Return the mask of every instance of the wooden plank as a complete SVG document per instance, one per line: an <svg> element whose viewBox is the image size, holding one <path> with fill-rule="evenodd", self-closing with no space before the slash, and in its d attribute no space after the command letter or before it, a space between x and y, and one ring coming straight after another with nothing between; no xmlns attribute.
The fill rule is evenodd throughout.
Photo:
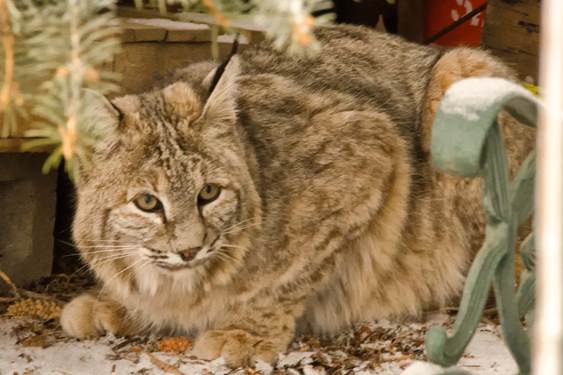
<svg viewBox="0 0 563 375"><path fill-rule="evenodd" d="M127 6L117 6L117 13L118 17L127 18L160 18L173 19L174 13L161 14L157 9L146 9L148 8L139 9L135 7Z"/></svg>
<svg viewBox="0 0 563 375"><path fill-rule="evenodd" d="M19 153L23 152L21 146L32 139L30 138L17 137L19 138L0 138L0 153ZM34 153L44 153L52 151L55 148L51 146L43 146L25 152Z"/></svg>
<svg viewBox="0 0 563 375"><path fill-rule="evenodd" d="M397 7L398 5L398 34L410 41L422 43L424 39L424 22L426 7L426 0L398 0Z"/></svg>
<svg viewBox="0 0 563 375"><path fill-rule="evenodd" d="M174 43L162 42L158 43L148 42L142 43L128 43L123 45L121 53L116 57L113 66L113 71L121 74L122 78L120 84L121 89L118 95L135 94L149 90L157 83L168 76L177 69L182 68L190 64L211 59L211 42L187 43ZM230 51L232 38L222 36L219 45L220 59L224 59ZM245 46L243 42L241 49Z"/></svg>
<svg viewBox="0 0 563 375"><path fill-rule="evenodd" d="M144 42L142 43L128 43L123 45L121 53L116 56L113 66L113 71L121 74L120 91L119 95L128 94L135 94L148 90L153 86L155 82L164 78L174 70L185 66L191 63L205 60L210 58L210 43L158 43Z"/></svg>
<svg viewBox="0 0 563 375"><path fill-rule="evenodd" d="M483 46L512 66L518 73L521 79L533 80L537 84L539 68L540 0L520 0L516 1L498 0L490 0L487 10L486 20L482 38Z"/></svg>
<svg viewBox="0 0 563 375"><path fill-rule="evenodd" d="M247 19L243 20L239 20L231 21L231 28L245 36L249 43L257 43L265 39L265 29L261 26L254 23ZM211 15L191 12L185 12L174 15L175 19L191 22L200 23L209 25L220 26Z"/></svg>
<svg viewBox="0 0 563 375"><path fill-rule="evenodd" d="M166 36L166 30L162 28L158 28L153 26L148 26L137 23L132 22L128 19L124 19L122 27L123 32L122 35L122 40L124 43L133 42L161 41L165 40Z"/></svg>
<svg viewBox="0 0 563 375"><path fill-rule="evenodd" d="M210 26L203 24L199 24L191 22L181 22L163 18L150 19L134 18L126 18L124 27L135 32L135 42L146 41L190 42L206 42L211 40L211 35ZM160 39L142 39L143 33L155 32L159 32ZM153 35L149 34L149 37Z"/></svg>
<svg viewBox="0 0 563 375"><path fill-rule="evenodd" d="M136 94L149 90L158 82L169 75L175 70L186 66L191 63L207 60L211 59L211 42L193 42L136 42L132 43L124 43L119 54L115 58L105 69L121 74L120 91L111 97L127 94ZM25 133L30 127L31 122L19 121L17 129L10 134L11 138L0 144L0 149L15 152L19 150L14 148L22 142L17 140L25 138ZM225 57L230 49L230 43L219 43L220 56Z"/></svg>
<svg viewBox="0 0 563 375"><path fill-rule="evenodd" d="M133 7L119 6L117 12L118 16L125 18L161 18L186 22L190 22L209 25L218 25L213 16L203 13L192 12L170 13L163 15L156 9L138 9ZM265 29L248 19L239 19L235 20L231 20L230 27L245 34L259 34L263 36Z"/></svg>
<svg viewBox="0 0 563 375"><path fill-rule="evenodd" d="M216 25L220 26L216 21L214 17L208 14L192 12L184 12L173 15L174 18L179 20L200 23L211 25ZM239 19L234 20L230 20L230 27L236 29L246 30L247 31L264 32L266 31L264 27L255 23L249 18L239 17Z"/></svg>

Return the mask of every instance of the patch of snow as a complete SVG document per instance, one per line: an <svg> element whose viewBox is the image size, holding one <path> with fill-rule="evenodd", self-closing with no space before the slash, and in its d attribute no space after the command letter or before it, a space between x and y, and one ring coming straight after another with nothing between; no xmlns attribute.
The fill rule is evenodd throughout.
<svg viewBox="0 0 563 375"><path fill-rule="evenodd" d="M158 375L165 373L153 363L154 357L163 362L177 367L180 373L192 375L226 374L241 375L245 373L244 369L232 371L226 366L223 358L209 362L191 358L187 355L179 355L160 352L141 352L131 357L127 356L117 357L112 347L119 346L123 339L107 337L89 341L81 341L69 339L58 340L45 348L24 346L16 343L18 338L12 332L23 321L15 319L4 319L0 317L0 374L26 373L45 375L78 374L126 374L145 373ZM517 373L517 366L498 334L498 326L482 323L459 364L459 368L464 369L475 375L512 375ZM286 374L322 375L333 366L331 361L347 360L347 352L336 349L329 355L322 351L295 351L285 354L280 354L279 359L274 366L261 362L256 363L256 369L266 375L270 374L276 369L285 371ZM369 361L356 362L350 374L365 375L419 375L434 374L435 365L417 362L411 364L412 358L401 356L394 357L391 353L381 353L381 363L374 368ZM420 337L422 328L446 322L442 320L423 324L419 323L408 325L385 321L368 324L374 327L396 328L401 335L410 330L416 337Z"/></svg>
<svg viewBox="0 0 563 375"><path fill-rule="evenodd" d="M270 365L270 364L260 360L258 361L257 361L255 366L256 370L260 371L262 374L266 375L270 375L273 371L273 366Z"/></svg>
<svg viewBox="0 0 563 375"><path fill-rule="evenodd" d="M292 352L281 356L281 358L278 363L278 367L291 367L295 366L299 364L308 364L313 361L311 357L315 352Z"/></svg>
<svg viewBox="0 0 563 375"><path fill-rule="evenodd" d="M401 375L439 375L443 373L444 369L440 366L430 363L417 361L408 367L403 371Z"/></svg>
<svg viewBox="0 0 563 375"><path fill-rule="evenodd" d="M445 113L461 115L469 121L475 121L479 119L479 114L486 108L499 101L499 98L515 90L522 96L533 98L533 96L524 88L512 82L498 78L475 77L462 80L455 83L449 88L444 96L440 109Z"/></svg>
<svg viewBox="0 0 563 375"><path fill-rule="evenodd" d="M324 368L314 368L314 367L310 365L307 365L302 368L302 370L304 375L326 375L326 372Z"/></svg>
<svg viewBox="0 0 563 375"><path fill-rule="evenodd" d="M476 333L474 338L466 350L466 354L461 359L458 367L468 369L473 374L479 374L486 375L493 374L512 375L518 373L518 368L507 347L499 336L497 327L492 325L481 326Z"/></svg>

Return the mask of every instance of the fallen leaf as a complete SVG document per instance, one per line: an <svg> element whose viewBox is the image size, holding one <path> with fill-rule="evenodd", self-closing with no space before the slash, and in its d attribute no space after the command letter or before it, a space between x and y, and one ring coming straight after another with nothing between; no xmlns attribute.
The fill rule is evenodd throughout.
<svg viewBox="0 0 563 375"><path fill-rule="evenodd" d="M192 347L192 342L188 338L181 336L177 337L166 337L162 339L158 342L159 351L174 353L183 353L188 350Z"/></svg>
<svg viewBox="0 0 563 375"><path fill-rule="evenodd" d="M37 336L32 336L24 339L21 341L21 345L25 347L36 347L45 348L51 345L51 341L49 340L47 336L41 335L35 335Z"/></svg>
<svg viewBox="0 0 563 375"><path fill-rule="evenodd" d="M176 367L161 360L152 354L150 353L146 353L149 357L151 363L166 373L172 374L175 375L186 375L182 372Z"/></svg>

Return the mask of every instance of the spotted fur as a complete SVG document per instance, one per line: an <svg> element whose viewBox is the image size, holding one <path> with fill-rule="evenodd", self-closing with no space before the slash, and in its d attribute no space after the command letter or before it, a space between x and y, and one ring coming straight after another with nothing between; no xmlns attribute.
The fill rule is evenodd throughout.
<svg viewBox="0 0 563 375"><path fill-rule="evenodd" d="M274 51L265 43L232 58L217 86L208 98L208 89L216 66L210 63L194 64L177 73L172 84L148 93L116 99L113 103L124 116L122 122L110 105L104 110L115 119L115 129L96 149L92 168L83 172L77 186L78 202L73 236L83 256L102 282L99 295L78 297L65 308L61 321L68 334L83 338L108 331L124 334L163 329L199 335L193 353L209 360L223 355L232 366L256 359L273 360L278 352L283 351L297 331L334 332L358 321L415 315L428 306L443 304L459 293L469 263L484 234L480 181L447 176L434 169L430 162L431 125L438 101L451 83L468 76L487 75L511 78L510 70L480 50L456 49L444 53L359 27L335 26L316 30L323 51L315 57L291 57ZM504 129L513 171L531 147L533 136L514 123ZM148 191L162 201L163 213L142 213L132 202L135 196ZM197 194L210 181L224 188L217 201L198 207ZM193 261L181 261L180 250L202 248ZM171 264L183 269L167 270Z"/></svg>

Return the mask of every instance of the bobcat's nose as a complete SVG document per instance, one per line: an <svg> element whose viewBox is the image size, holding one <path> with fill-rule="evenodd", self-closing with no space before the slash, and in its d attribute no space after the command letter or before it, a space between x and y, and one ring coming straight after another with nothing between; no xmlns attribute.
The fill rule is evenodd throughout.
<svg viewBox="0 0 563 375"><path fill-rule="evenodd" d="M202 248L203 247L194 247L192 248L186 249L178 252L179 255L183 261L189 261L193 259Z"/></svg>

